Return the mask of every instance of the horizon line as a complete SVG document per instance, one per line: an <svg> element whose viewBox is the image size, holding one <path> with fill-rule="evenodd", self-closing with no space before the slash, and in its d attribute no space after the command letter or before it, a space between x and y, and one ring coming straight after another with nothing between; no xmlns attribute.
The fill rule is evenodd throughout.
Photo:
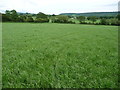
<svg viewBox="0 0 120 90"><path fill-rule="evenodd" d="M72 14L77 14L77 13L104 13L104 12L120 12L120 11L99 11L98 12L96 11L94 12L93 10L92 12L76 12ZM30 13L30 14L37 14L37 13L32 13L32 12L20 12L16 10L17 13ZM63 12L63 13L55 14L55 15L59 15L59 14L72 13L72 12ZM5 13L6 10L0 10L0 13ZM15 10L15 9L12 9L12 10ZM50 14L51 15L55 13ZM42 13L44 13L43 11ZM9 10L10 11L10 10ZM39 12L38 13L39 13ZM45 13L46 14L46 13Z"/></svg>

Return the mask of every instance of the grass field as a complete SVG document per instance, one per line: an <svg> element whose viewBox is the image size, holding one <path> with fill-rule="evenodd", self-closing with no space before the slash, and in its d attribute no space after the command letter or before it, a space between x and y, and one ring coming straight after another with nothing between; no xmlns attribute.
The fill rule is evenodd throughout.
<svg viewBox="0 0 120 90"><path fill-rule="evenodd" d="M3 62L2 60L3 70L2 74L3 82L3 88L42 88L97 88L116 88L118 80L118 37L118 27L114 26L91 25L69 24L48 24L20 23L3 23Z"/></svg>

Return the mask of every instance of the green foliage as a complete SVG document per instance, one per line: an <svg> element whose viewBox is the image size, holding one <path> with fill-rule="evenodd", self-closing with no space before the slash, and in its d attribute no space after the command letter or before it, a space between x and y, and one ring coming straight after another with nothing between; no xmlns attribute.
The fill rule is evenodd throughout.
<svg viewBox="0 0 120 90"><path fill-rule="evenodd" d="M33 18L29 16L26 18L26 22L34 22Z"/></svg>
<svg viewBox="0 0 120 90"><path fill-rule="evenodd" d="M2 21L5 22L30 22L43 23L47 22L54 23L69 23L73 24L77 23L84 24L88 24L101 25L99 24L106 25L118 25L120 24L119 15L119 14L116 16L103 16L99 17L95 16L88 16L90 17L80 16L76 17L76 15L72 16L60 15L53 15L55 14L51 15L47 15L41 12L37 13L39 14L24 13L18 13L14 10L8 11L10 10L6 10L6 14L3 14L2 17Z"/></svg>
<svg viewBox="0 0 120 90"><path fill-rule="evenodd" d="M3 70L2 74L3 82L2 81L3 88L118 88L117 84L118 82L118 77L119 73L118 72L118 26L89 25L67 24L43 24L35 23L37 24L29 23L3 23L2 42L3 40L2 51L3 51L2 56L2 70Z"/></svg>
<svg viewBox="0 0 120 90"><path fill-rule="evenodd" d="M118 25L116 26L120 25L120 21L118 19L114 18L110 19L101 19L101 24L104 25Z"/></svg>
<svg viewBox="0 0 120 90"><path fill-rule="evenodd" d="M43 18L37 18L36 17L35 22L40 23L50 22L49 21L49 19L45 18L47 19Z"/></svg>
<svg viewBox="0 0 120 90"><path fill-rule="evenodd" d="M111 19L117 17L115 16L102 16L97 18L104 19Z"/></svg>
<svg viewBox="0 0 120 90"><path fill-rule="evenodd" d="M49 22L48 16L45 14L41 12L39 12L36 16L35 22L43 23L48 22Z"/></svg>
<svg viewBox="0 0 120 90"><path fill-rule="evenodd" d="M85 22L86 17L84 16L78 16L77 19L82 23L84 20Z"/></svg>
<svg viewBox="0 0 120 90"><path fill-rule="evenodd" d="M18 19L18 21L22 22L26 22L27 16L24 15L20 15Z"/></svg>
<svg viewBox="0 0 120 90"><path fill-rule="evenodd" d="M60 15L59 15L55 17L55 22L60 23L66 23L68 20L68 16Z"/></svg>
<svg viewBox="0 0 120 90"><path fill-rule="evenodd" d="M118 20L120 20L120 14L117 15Z"/></svg>
<svg viewBox="0 0 120 90"><path fill-rule="evenodd" d="M41 12L39 12L36 16L36 18L40 18L45 19L47 18L47 15Z"/></svg>
<svg viewBox="0 0 120 90"><path fill-rule="evenodd" d="M12 20L5 14L2 14L2 20L3 22L10 21Z"/></svg>
<svg viewBox="0 0 120 90"><path fill-rule="evenodd" d="M34 22L34 21L33 17L37 18L35 20L35 22L49 22L48 17L46 14L42 13L41 12L36 15L37 14L32 14L28 13L22 14L18 13L14 10L8 11L10 10L6 10L6 14L3 14L3 21L7 21L20 22Z"/></svg>
<svg viewBox="0 0 120 90"><path fill-rule="evenodd" d="M97 17L95 16L89 16L91 17L87 17L87 19L92 21L94 23L97 19Z"/></svg>
<svg viewBox="0 0 120 90"><path fill-rule="evenodd" d="M76 24L72 21L70 21L68 16L62 15L55 15L57 16L52 16L50 19L51 22L54 23L67 23Z"/></svg>
<svg viewBox="0 0 120 90"><path fill-rule="evenodd" d="M118 19L111 19L110 21L111 25L118 25Z"/></svg>
<svg viewBox="0 0 120 90"><path fill-rule="evenodd" d="M106 23L106 19L101 19L101 23L102 25L106 25L107 21Z"/></svg>
<svg viewBox="0 0 120 90"><path fill-rule="evenodd" d="M52 16L57 16L54 14L52 14Z"/></svg>
<svg viewBox="0 0 120 90"><path fill-rule="evenodd" d="M16 22L17 22L18 18L18 15L16 11L14 10L8 11L10 10L6 10L6 16L9 17L10 20Z"/></svg>

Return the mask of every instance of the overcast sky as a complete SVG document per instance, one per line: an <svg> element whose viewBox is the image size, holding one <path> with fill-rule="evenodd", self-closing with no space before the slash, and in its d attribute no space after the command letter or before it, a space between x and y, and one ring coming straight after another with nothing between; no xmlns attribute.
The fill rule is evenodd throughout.
<svg viewBox="0 0 120 90"><path fill-rule="evenodd" d="M69 13L74 13L91 12L98 12L113 11L117 11L118 9L118 1L120 0L0 0L0 12L2 12L6 10L10 10L14 9L19 12L24 12L35 13L42 12L48 14L52 14Z"/></svg>

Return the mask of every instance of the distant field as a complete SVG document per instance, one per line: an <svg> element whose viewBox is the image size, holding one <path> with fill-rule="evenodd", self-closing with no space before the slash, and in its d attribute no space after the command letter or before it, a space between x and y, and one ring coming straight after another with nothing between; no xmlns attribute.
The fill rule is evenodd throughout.
<svg viewBox="0 0 120 90"><path fill-rule="evenodd" d="M20 23L3 23L3 62L2 60L3 68L3 75L2 73L3 81L3 88L42 88L96 88L116 88L118 80L118 44L118 27L116 26L89 25L71 24L48 24Z"/></svg>
<svg viewBox="0 0 120 90"><path fill-rule="evenodd" d="M62 13L59 15L63 15L76 16L88 16L86 17L91 16L99 16L97 17L104 16L117 16L118 14L118 12L93 12L89 13Z"/></svg>

